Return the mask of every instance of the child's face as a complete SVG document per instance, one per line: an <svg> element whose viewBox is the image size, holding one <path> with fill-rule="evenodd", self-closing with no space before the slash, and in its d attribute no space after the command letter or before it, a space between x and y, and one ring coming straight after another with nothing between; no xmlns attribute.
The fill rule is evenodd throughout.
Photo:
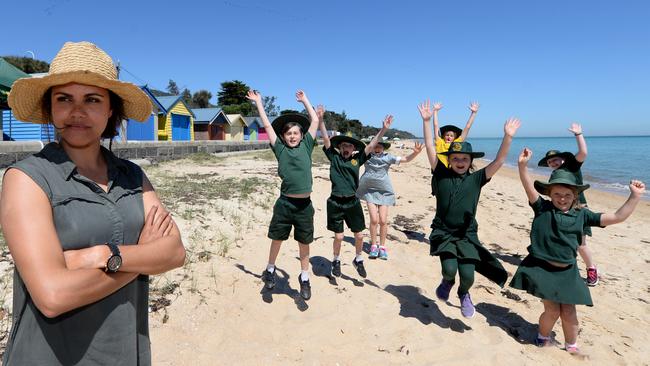
<svg viewBox="0 0 650 366"><path fill-rule="evenodd" d="M377 143L374 148L374 153L377 154L382 154L384 151L384 146L381 144Z"/></svg>
<svg viewBox="0 0 650 366"><path fill-rule="evenodd" d="M575 191L568 187L556 184L550 187L549 195L554 206L558 209L564 212L569 211L573 206L576 196Z"/></svg>
<svg viewBox="0 0 650 366"><path fill-rule="evenodd" d="M472 160L469 154L456 153L450 155L448 161L449 159L449 166L455 173L460 174L464 174L468 171L471 166Z"/></svg>
<svg viewBox="0 0 650 366"><path fill-rule="evenodd" d="M452 131L446 131L443 136L444 141L448 143L453 142L456 138L456 134Z"/></svg>
<svg viewBox="0 0 650 366"><path fill-rule="evenodd" d="M355 150L355 146L353 144L346 142L341 142L338 146L338 148L342 156L346 159L350 157Z"/></svg>
<svg viewBox="0 0 650 366"><path fill-rule="evenodd" d="M564 164L564 159L556 156L547 160L547 165L554 170L557 169Z"/></svg>
<svg viewBox="0 0 650 366"><path fill-rule="evenodd" d="M286 145L290 147L294 147L298 146L302 138L302 135L301 130L299 126L293 126L283 134L283 138L285 142Z"/></svg>

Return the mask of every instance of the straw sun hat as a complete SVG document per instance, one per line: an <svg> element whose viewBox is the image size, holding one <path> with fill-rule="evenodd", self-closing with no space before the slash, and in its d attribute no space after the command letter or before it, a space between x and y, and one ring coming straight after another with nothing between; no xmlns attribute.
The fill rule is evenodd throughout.
<svg viewBox="0 0 650 366"><path fill-rule="evenodd" d="M88 42L66 42L52 61L47 75L43 77L23 78L15 81L8 97L8 103L17 119L28 122L37 123L48 123L47 117L43 115L42 107L42 99L46 91L53 86L64 85L72 82L104 88L113 92L122 99L124 107L125 117L142 122L149 118L152 111L152 107L150 99L142 90L132 83L118 81L117 76L117 71L109 55L95 45Z"/></svg>

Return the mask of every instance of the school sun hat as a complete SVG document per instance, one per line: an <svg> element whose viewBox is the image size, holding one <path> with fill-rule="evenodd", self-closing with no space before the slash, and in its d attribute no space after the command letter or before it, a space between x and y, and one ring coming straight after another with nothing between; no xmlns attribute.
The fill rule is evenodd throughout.
<svg viewBox="0 0 650 366"><path fill-rule="evenodd" d="M294 122L299 124L301 128L303 135L308 131L310 125L310 121L305 115L297 113L287 113L279 116L272 121L272 126L277 136L281 136L283 128L287 123Z"/></svg>
<svg viewBox="0 0 650 366"><path fill-rule="evenodd" d="M560 184L573 187L576 189L578 194L579 194L589 188L591 186L588 184L577 184L576 178L574 174L566 169L561 168L553 171L550 177L548 182L534 181L534 187L540 194L548 196L550 192L550 187L555 184Z"/></svg>
<svg viewBox="0 0 650 366"><path fill-rule="evenodd" d="M391 143L389 142L383 141L379 141L378 144L382 145L384 148L384 150L387 150L391 147Z"/></svg>
<svg viewBox="0 0 650 366"><path fill-rule="evenodd" d="M483 152L473 152L472 145L468 142L463 141L463 142L452 142L447 152L441 152L440 154L448 156L455 153L462 154L467 154L474 158L479 158L484 156L486 154Z"/></svg>
<svg viewBox="0 0 650 366"><path fill-rule="evenodd" d="M338 148L339 144L343 142L346 142L351 144L355 146L355 151L360 151L364 150L366 146L364 142L351 136L343 135L339 135L332 137L330 140L331 144L336 148Z"/></svg>
<svg viewBox="0 0 650 366"><path fill-rule="evenodd" d="M453 125L445 125L440 128L440 135L443 136L444 136L445 133L449 131L453 131L455 134L457 139L462 134L462 130L459 128Z"/></svg>
<svg viewBox="0 0 650 366"><path fill-rule="evenodd" d="M548 160L553 158L556 157L560 157L564 159L565 161L573 157L574 155L570 152L561 152L558 150L551 150L547 151L544 157L538 162L538 166L543 167L548 167Z"/></svg>
<svg viewBox="0 0 650 366"><path fill-rule="evenodd" d="M121 98L123 102L125 117L142 122L150 117L152 110L152 105L148 96L136 85L118 80L116 68L109 55L95 45L89 42L66 42L51 62L48 74L42 77L21 78L15 81L8 97L8 103L17 119L28 122L44 124L49 122L42 110L42 99L47 90L54 86L76 83L104 88L111 91Z"/></svg>

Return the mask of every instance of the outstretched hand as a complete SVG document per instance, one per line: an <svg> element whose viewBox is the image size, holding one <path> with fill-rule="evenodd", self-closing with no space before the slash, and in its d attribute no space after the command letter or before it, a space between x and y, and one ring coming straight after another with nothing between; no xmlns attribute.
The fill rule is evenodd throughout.
<svg viewBox="0 0 650 366"><path fill-rule="evenodd" d="M442 110L443 104L440 102L434 102L433 107L433 111L436 112L440 110L441 108Z"/></svg>
<svg viewBox="0 0 650 366"><path fill-rule="evenodd" d="M415 154L418 154L423 150L424 146L422 143L415 142L415 144L412 148Z"/></svg>
<svg viewBox="0 0 650 366"><path fill-rule="evenodd" d="M477 113L480 107L479 103L475 101L471 101L469 107L470 111L474 113Z"/></svg>
<svg viewBox="0 0 650 366"><path fill-rule="evenodd" d="M428 121L430 120L432 116L432 112L430 104L430 101L427 99L426 101L418 105L418 108L422 117L423 121Z"/></svg>
<svg viewBox="0 0 650 366"><path fill-rule="evenodd" d="M645 184L642 182L638 180L631 180L629 185L629 189L630 189L632 195L636 197L640 197L644 194L645 190Z"/></svg>
<svg viewBox="0 0 650 366"><path fill-rule="evenodd" d="M383 122L383 128L387 130L388 129L389 129L391 125L393 120L393 116L391 115L386 115L386 116Z"/></svg>
<svg viewBox="0 0 650 366"><path fill-rule="evenodd" d="M316 109L316 112L320 122L324 120L325 109L323 105L318 105Z"/></svg>
<svg viewBox="0 0 650 366"><path fill-rule="evenodd" d="M250 89L247 94L246 97L247 99L256 103L261 103L262 99L261 94L256 90Z"/></svg>
<svg viewBox="0 0 650 366"><path fill-rule="evenodd" d="M519 128L521 124L519 119L512 117L505 122L504 127L504 131L505 135L512 137L514 136L516 132Z"/></svg>
<svg viewBox="0 0 650 366"><path fill-rule="evenodd" d="M305 92L302 90L298 90L296 93L296 98L298 102L306 103L304 102L307 101L307 97Z"/></svg>
<svg viewBox="0 0 650 366"><path fill-rule="evenodd" d="M527 165L528 161L532 158L533 153L531 152L533 151L526 147L525 147L520 154L518 159L518 163L521 165Z"/></svg>
<svg viewBox="0 0 650 366"><path fill-rule="evenodd" d="M570 128L568 130L571 132L575 135L583 134L582 133L582 128L580 124L576 123L572 123Z"/></svg>

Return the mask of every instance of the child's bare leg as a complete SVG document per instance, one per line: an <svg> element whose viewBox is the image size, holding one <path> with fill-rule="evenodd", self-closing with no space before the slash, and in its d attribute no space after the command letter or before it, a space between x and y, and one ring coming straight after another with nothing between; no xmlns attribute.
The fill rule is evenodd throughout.
<svg viewBox="0 0 650 366"><path fill-rule="evenodd" d="M554 326L561 314L561 304L548 300L542 300L544 307L544 312L540 315L539 322L539 334L545 337L550 337L551 332Z"/></svg>
<svg viewBox="0 0 650 366"><path fill-rule="evenodd" d="M301 265L301 270L304 271L308 271L309 269L309 262L310 248L308 244L298 243L299 245L299 253Z"/></svg>
<svg viewBox="0 0 650 366"><path fill-rule="evenodd" d="M354 233L355 243L355 249L356 255L360 255L362 253L363 249L363 233L361 232L356 232L358 233ZM339 247L340 249L340 245L339 243Z"/></svg>
<svg viewBox="0 0 650 366"><path fill-rule="evenodd" d="M380 237L380 245L384 247L385 247L386 241L387 232L387 228L388 220L387 222L388 210L388 206L383 205L379 205L381 206L378 206L379 212Z"/></svg>
<svg viewBox="0 0 650 366"><path fill-rule="evenodd" d="M333 244L333 254L336 258L340 255L341 245L344 237L344 233L335 233Z"/></svg>
<svg viewBox="0 0 650 366"><path fill-rule="evenodd" d="M560 314L565 341L566 344L575 344L577 340L577 337L579 329L579 325L577 317L576 306L573 304L560 304L561 309Z"/></svg>
<svg viewBox="0 0 650 366"><path fill-rule="evenodd" d="M582 240L582 244L578 246L578 252L583 260L587 268L591 268L595 267L594 263L593 262L592 254L590 250L587 246L586 239L586 235L583 235Z"/></svg>
<svg viewBox="0 0 650 366"><path fill-rule="evenodd" d="M272 240L269 253L269 257L268 264L273 265L275 265L275 262L279 253L279 252L282 242L281 240Z"/></svg>
<svg viewBox="0 0 650 366"><path fill-rule="evenodd" d="M367 202L368 210L370 218L370 222L369 227L371 239L371 244L377 244L377 227L379 223L379 215L377 205L373 204L374 203Z"/></svg>

